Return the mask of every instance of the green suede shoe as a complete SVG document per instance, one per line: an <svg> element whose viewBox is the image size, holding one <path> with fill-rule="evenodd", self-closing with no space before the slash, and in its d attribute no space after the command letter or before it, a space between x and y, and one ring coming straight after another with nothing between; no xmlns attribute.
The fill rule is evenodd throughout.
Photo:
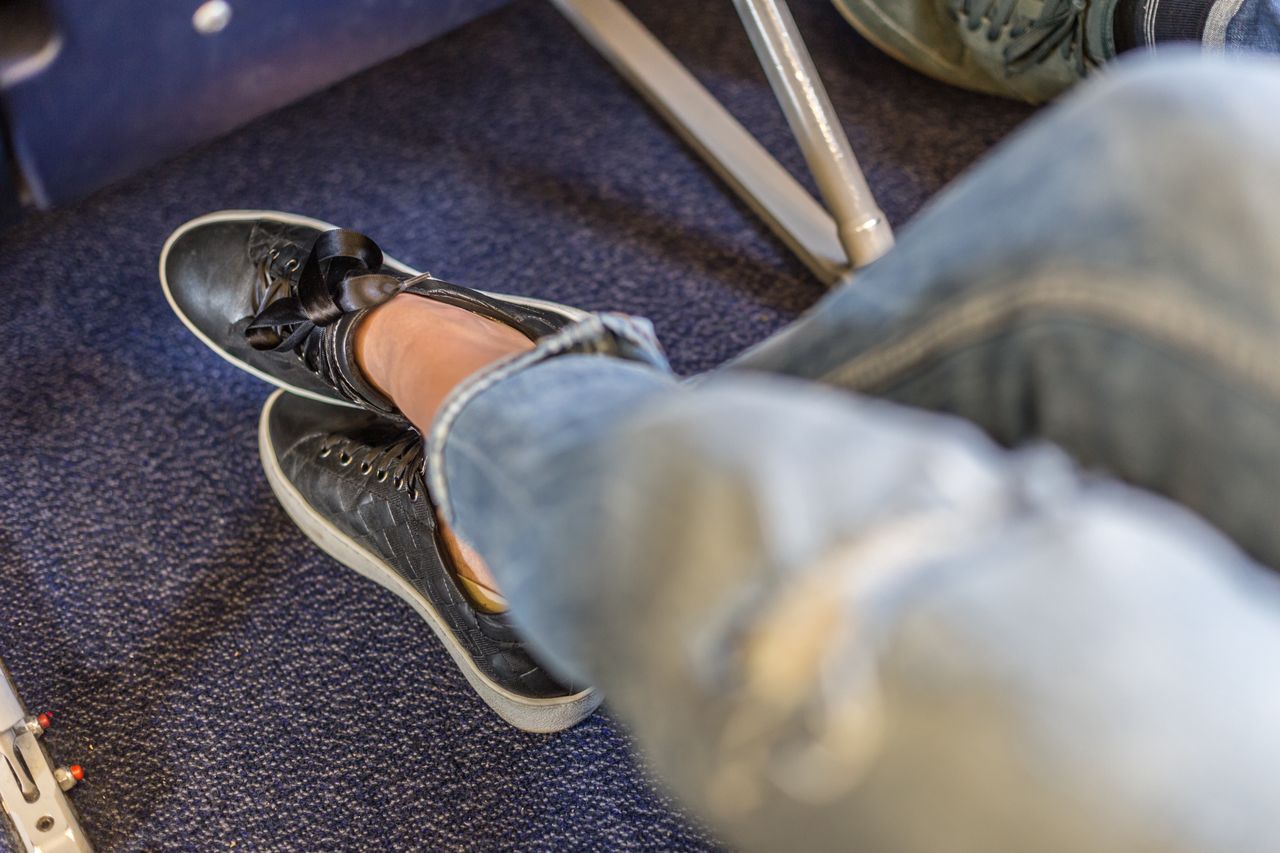
<svg viewBox="0 0 1280 853"><path fill-rule="evenodd" d="M1117 0L832 0L837 8L868 41L913 69L950 84L976 91L1039 103L1052 98L1116 55L1113 19Z"/></svg>

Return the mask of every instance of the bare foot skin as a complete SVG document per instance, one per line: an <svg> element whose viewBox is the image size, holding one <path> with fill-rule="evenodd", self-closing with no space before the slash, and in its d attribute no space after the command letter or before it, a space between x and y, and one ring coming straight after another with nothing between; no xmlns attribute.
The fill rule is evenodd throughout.
<svg viewBox="0 0 1280 853"><path fill-rule="evenodd" d="M464 309L410 294L400 294L370 312L355 331L355 357L367 379L396 405L419 430L426 434L442 401L463 379L507 356L534 348L533 343L515 329Z"/></svg>
<svg viewBox="0 0 1280 853"><path fill-rule="evenodd" d="M438 409L453 388L470 375L506 357L533 348L533 343L515 329L460 308L409 294L401 294L370 312L355 331L355 359L369 382L394 403L423 435L429 430ZM441 519L442 538L467 593L478 607L491 613L506 610L506 603L484 561L470 546L458 539Z"/></svg>
<svg viewBox="0 0 1280 853"><path fill-rule="evenodd" d="M482 557L463 541L457 538L443 519L438 519L441 533L441 537L464 590L478 609L490 613L502 613L508 608L506 599L497 588L496 582Z"/></svg>

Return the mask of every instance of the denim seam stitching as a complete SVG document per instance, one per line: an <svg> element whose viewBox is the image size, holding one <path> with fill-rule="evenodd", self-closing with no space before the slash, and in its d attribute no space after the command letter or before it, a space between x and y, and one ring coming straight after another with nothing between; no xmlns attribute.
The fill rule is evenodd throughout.
<svg viewBox="0 0 1280 853"><path fill-rule="evenodd" d="M1000 323L1021 310L1064 308L1110 321L1123 321L1131 330L1149 334L1171 345L1208 355L1223 368L1244 377L1274 399L1280 399L1280 372L1268 368L1263 348L1218 318L1209 318L1204 311L1190 310L1184 301L1170 305L1167 295L1149 299L1129 292L1123 300L1079 282L1057 281L1036 286L979 295L926 321L923 329L884 343L823 375L821 380L863 390L876 387L947 348L969 344L995 331Z"/></svg>
<svg viewBox="0 0 1280 853"><path fill-rule="evenodd" d="M608 353L607 336L614 325L598 315L592 315L557 333L539 341L535 349L510 357L478 375L460 384L445 400L428 435L426 461L428 489L437 508L444 513L446 521L454 524L455 518L449 497L444 471L443 449L453 425L465 407L479 394L513 374L571 350L586 354ZM632 324L626 324L629 331Z"/></svg>
<svg viewBox="0 0 1280 853"><path fill-rule="evenodd" d="M1211 7L1204 29L1202 40L1204 47L1216 51L1224 51L1227 32L1230 24L1243 4L1243 0L1217 0Z"/></svg>

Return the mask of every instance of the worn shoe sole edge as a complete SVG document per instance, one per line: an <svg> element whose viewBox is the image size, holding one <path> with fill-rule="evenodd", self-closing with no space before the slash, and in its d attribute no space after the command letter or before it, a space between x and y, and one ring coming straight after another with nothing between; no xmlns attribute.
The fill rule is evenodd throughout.
<svg viewBox="0 0 1280 853"><path fill-rule="evenodd" d="M328 396L295 386L277 378L233 356L211 339L182 311L173 295L167 276L167 259L172 246L189 230L213 222L271 219L288 224L306 226L324 231L339 227L318 219L279 211L238 209L212 212L187 221L172 232L163 245L159 261L159 276L165 297L172 310L191 333L222 359L260 379L292 393L321 402L352 407L356 405L334 396ZM586 312L556 303L535 298L485 292L490 296L528 307L552 311L578 321L588 316ZM384 256L384 265L407 275L417 276L420 272L389 256Z"/></svg>
<svg viewBox="0 0 1280 853"><path fill-rule="evenodd" d="M439 639L463 675L485 703L510 724L525 731L540 733L556 732L571 727L589 716L602 702L599 691L588 689L564 698L522 697L495 683L479 670L431 602L383 561L353 540L314 509L284 474L270 436L269 423L273 407L285 392L279 389L265 402L260 418L258 435L260 456L268 483L284 510L308 538L338 562L389 590L413 606Z"/></svg>
<svg viewBox="0 0 1280 853"><path fill-rule="evenodd" d="M989 84L957 79L962 70L947 62L931 55L927 47L916 41L893 20L879 10L871 0L833 0L833 5L858 34L873 46L903 65L932 79L947 85L982 94L1036 103L1016 93ZM859 7L865 7L869 16L865 19L859 12Z"/></svg>

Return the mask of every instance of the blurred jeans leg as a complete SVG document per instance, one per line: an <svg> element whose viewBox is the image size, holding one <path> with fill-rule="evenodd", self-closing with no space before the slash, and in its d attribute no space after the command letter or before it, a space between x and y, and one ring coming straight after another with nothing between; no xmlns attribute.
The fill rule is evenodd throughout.
<svg viewBox="0 0 1280 853"><path fill-rule="evenodd" d="M542 359L535 355L461 388L431 438L436 498L457 533L486 556L526 637L554 669L600 686L662 777L733 845L754 850L792 849L972 853L1141 850L1262 852L1274 847L1272 806L1280 781L1280 693L1271 674L1280 651L1280 588L1222 536L1180 506L1112 481L1084 476L1052 447L1002 450L964 421L780 377L721 375L690 389L657 367L595 355Z"/></svg>
<svg viewBox="0 0 1280 853"><path fill-rule="evenodd" d="M1205 33L1206 38L1220 39L1224 48L1228 50L1250 50L1280 53L1280 0L1219 0L1211 6ZM1236 10L1224 27L1222 20L1226 15L1214 15L1219 8L1225 13L1230 11L1234 5Z"/></svg>
<svg viewBox="0 0 1280 853"><path fill-rule="evenodd" d="M1052 447L999 448L967 422L919 407L957 411L1010 445L1049 437L1080 458L1188 502L1259 554L1275 544L1257 522L1273 514L1277 448L1269 337L1275 326L1276 204L1273 139L1276 74L1263 65L1171 62L1120 72L1049 114L942 198L889 256L745 364L827 383L729 370L683 386L666 371L638 321L597 317L464 384L444 408L429 439L433 497L458 534L487 558L525 635L553 668L601 686L664 778L732 843L745 848L892 851L1271 851L1280 768L1280 695L1271 672L1280 650L1279 582L1191 512L1161 497L1085 473ZM914 408L846 392L874 391Z"/></svg>
<svg viewBox="0 0 1280 853"><path fill-rule="evenodd" d="M1280 564L1280 316L1280 107L1280 64L1271 58L1208 59L1191 54L1125 62L1039 116L945 192L902 231L897 247L787 330L737 360L736 367L805 378L972 420L1006 446L1039 439L1055 442L1080 462L1176 500L1204 516L1266 564Z"/></svg>

